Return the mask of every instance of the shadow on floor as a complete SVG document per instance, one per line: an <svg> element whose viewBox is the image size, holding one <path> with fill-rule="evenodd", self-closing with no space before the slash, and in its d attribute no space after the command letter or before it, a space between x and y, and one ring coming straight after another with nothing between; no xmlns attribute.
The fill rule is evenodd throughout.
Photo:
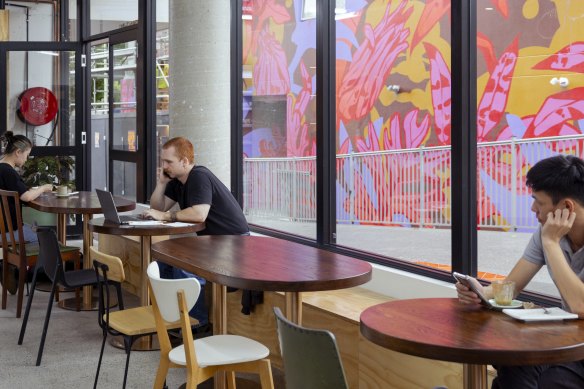
<svg viewBox="0 0 584 389"><path fill-rule="evenodd" d="M260 389L259 377L255 374L238 373L236 376L236 383L237 389ZM285 389L284 375L282 371L272 366L272 371L275 389ZM197 389L213 389L214 379L210 379L197 386ZM185 389L185 383L178 388L180 389Z"/></svg>

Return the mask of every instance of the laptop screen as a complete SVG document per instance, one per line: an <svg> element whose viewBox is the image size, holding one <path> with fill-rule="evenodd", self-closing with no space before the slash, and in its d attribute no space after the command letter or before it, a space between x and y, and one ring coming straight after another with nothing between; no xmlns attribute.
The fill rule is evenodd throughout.
<svg viewBox="0 0 584 389"><path fill-rule="evenodd" d="M110 192L97 189L96 188L96 192L104 215L105 220L118 224L122 224L118 214L113 198L113 196Z"/></svg>

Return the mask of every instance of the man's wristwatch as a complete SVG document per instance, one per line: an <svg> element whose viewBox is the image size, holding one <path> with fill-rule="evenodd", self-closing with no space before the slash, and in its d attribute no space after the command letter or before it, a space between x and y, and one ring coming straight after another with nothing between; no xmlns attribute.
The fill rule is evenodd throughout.
<svg viewBox="0 0 584 389"><path fill-rule="evenodd" d="M171 211L170 214L170 221L172 222L176 222L177 220L177 211Z"/></svg>

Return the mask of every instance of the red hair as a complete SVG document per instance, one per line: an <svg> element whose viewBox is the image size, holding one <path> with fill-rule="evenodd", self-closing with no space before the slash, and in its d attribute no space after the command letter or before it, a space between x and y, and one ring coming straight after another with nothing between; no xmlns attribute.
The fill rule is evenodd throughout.
<svg viewBox="0 0 584 389"><path fill-rule="evenodd" d="M191 165L194 163L194 148L191 142L187 139L183 137L176 137L169 140L163 145L162 149L167 149L174 146L176 156L181 160L185 157Z"/></svg>

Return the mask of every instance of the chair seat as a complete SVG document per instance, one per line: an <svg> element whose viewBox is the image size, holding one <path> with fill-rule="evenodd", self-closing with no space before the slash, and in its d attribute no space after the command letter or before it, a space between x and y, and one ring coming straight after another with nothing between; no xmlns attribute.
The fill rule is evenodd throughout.
<svg viewBox="0 0 584 389"><path fill-rule="evenodd" d="M156 332L156 326L154 314L151 306L144 307L139 307L117 311L110 312L109 321L109 327L118 332L130 336L144 335L154 333ZM181 327L180 322L170 323L166 322L166 329L176 329ZM191 318L192 325L199 324L196 319ZM104 314L103 319L106 320L106 315Z"/></svg>
<svg viewBox="0 0 584 389"><path fill-rule="evenodd" d="M92 285L96 285L97 281L95 271L92 269L83 269L74 271L64 272L64 279L63 286L73 288L84 286Z"/></svg>
<svg viewBox="0 0 584 389"><path fill-rule="evenodd" d="M38 242L32 242L30 243L26 243L25 246L26 255L29 256L38 256L39 254L39 246ZM59 249L61 253L65 253L70 252L79 251L79 247L71 246L66 246L59 243ZM8 246L8 251L12 252L13 251L11 245L9 248ZM17 253L15 254L18 254L18 247L20 246L16 246L17 248Z"/></svg>
<svg viewBox="0 0 584 389"><path fill-rule="evenodd" d="M254 340L245 337L234 335L216 335L208 337L194 340L197 361L200 367L241 363L245 362L256 361L265 358L269 355L269 349L262 344ZM186 365L186 358L183 344L172 349L169 355L169 359L174 363L181 365Z"/></svg>

